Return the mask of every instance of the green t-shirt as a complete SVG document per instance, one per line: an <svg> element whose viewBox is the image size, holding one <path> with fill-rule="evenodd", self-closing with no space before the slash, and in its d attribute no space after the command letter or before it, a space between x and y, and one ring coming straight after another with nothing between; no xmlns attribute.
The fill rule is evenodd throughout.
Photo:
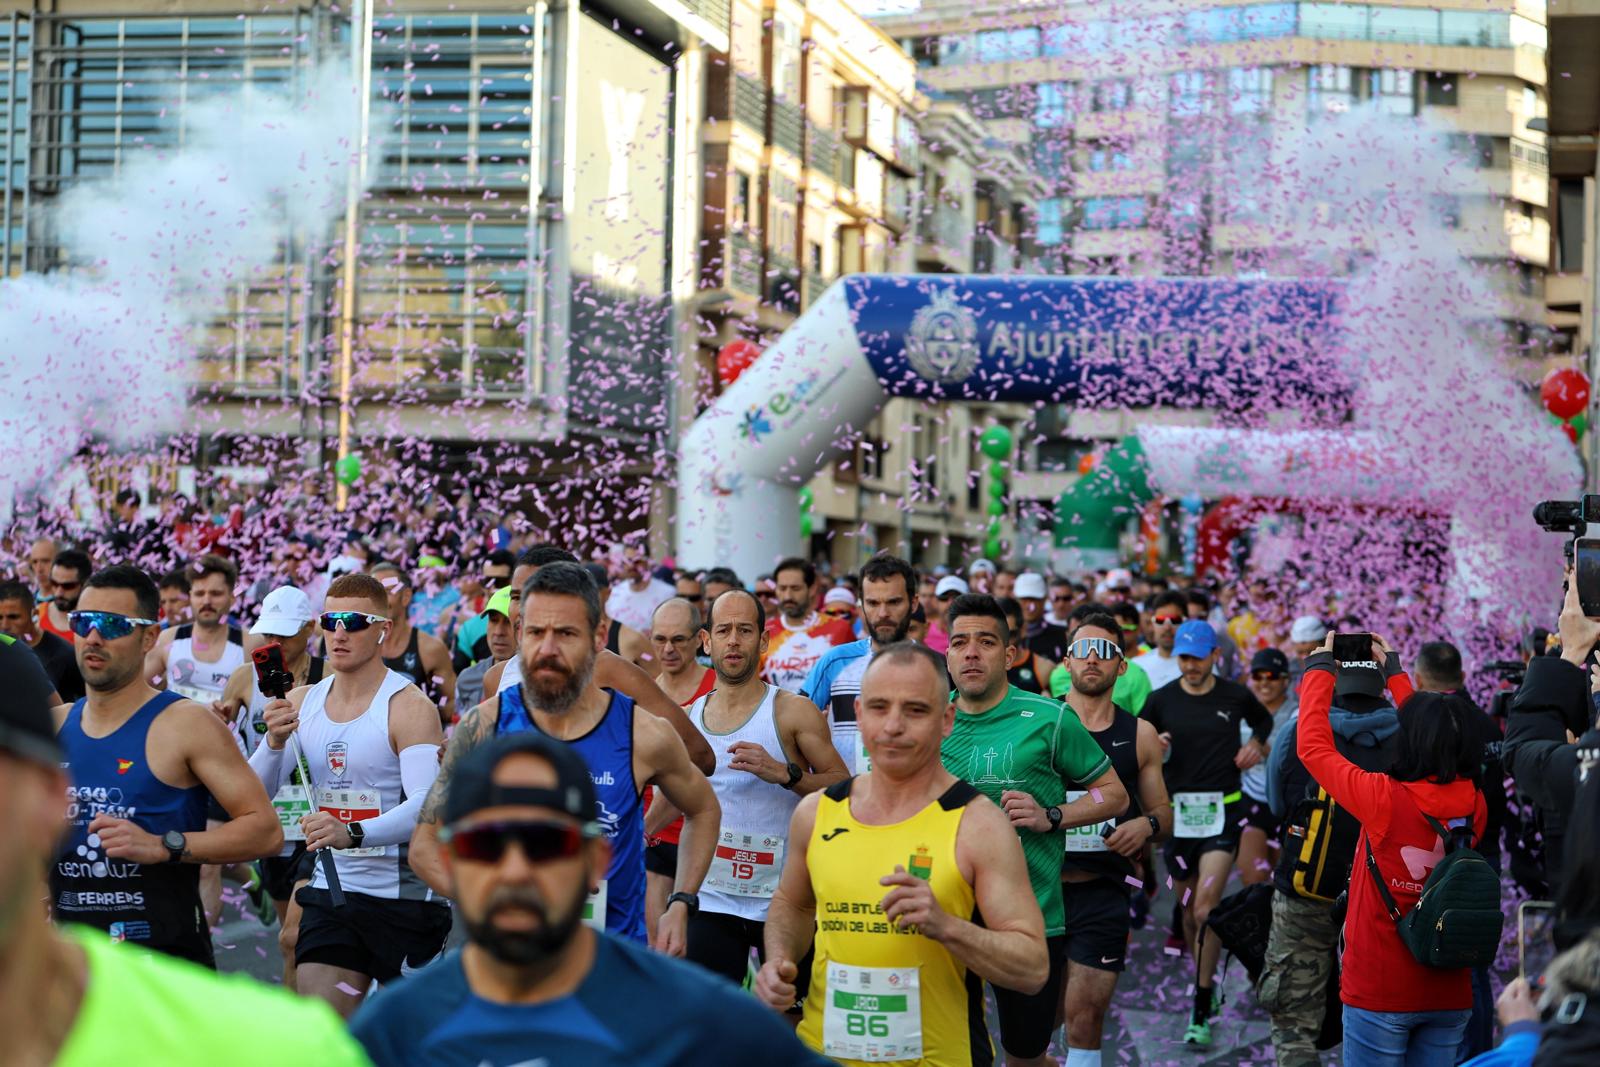
<svg viewBox="0 0 1600 1067"><path fill-rule="evenodd" d="M976 716L957 710L952 734L942 742L941 757L946 770L973 785L999 806L1003 792L1014 790L1030 794L1040 806L1063 805L1070 784L1085 787L1111 767L1109 758L1075 716L1055 700L1010 686L1000 705ZM1064 831L1042 832L1018 830L1033 889L1043 912L1047 937L1065 932L1065 921L1060 875L1065 849Z"/></svg>
<svg viewBox="0 0 1600 1067"><path fill-rule="evenodd" d="M370 1067L370 1061L332 1009L320 1000L300 997L242 976L220 976L195 965L150 952L114 945L104 931L72 926L66 929L87 954L88 982L78 1014L54 1067L102 1067L109 1064L170 1067L226 1065L230 1067L282 1067L289 1064L321 1067Z"/></svg>
<svg viewBox="0 0 1600 1067"><path fill-rule="evenodd" d="M1129 661L1125 672L1117 678L1112 693L1113 704L1138 717L1153 689L1148 674L1139 664ZM1064 699L1070 690L1071 676L1066 666L1062 664L1056 667L1049 678L1051 694L1058 699Z"/></svg>

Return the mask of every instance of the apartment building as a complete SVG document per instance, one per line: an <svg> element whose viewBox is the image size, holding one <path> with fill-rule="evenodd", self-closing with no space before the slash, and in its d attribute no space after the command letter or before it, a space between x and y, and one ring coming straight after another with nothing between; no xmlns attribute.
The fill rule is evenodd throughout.
<svg viewBox="0 0 1600 1067"><path fill-rule="evenodd" d="M1600 345L1596 345L1596 316L1600 301L1600 272L1595 261L1600 242L1600 210L1596 186L1597 164L1600 160L1600 0L1551 0L1548 12L1550 34L1548 131L1552 186L1552 263L1546 279L1546 299L1553 325L1564 335L1564 346L1588 368L1591 379L1600 378ZM1600 435L1589 435L1591 490L1600 476L1600 453L1592 452Z"/></svg>

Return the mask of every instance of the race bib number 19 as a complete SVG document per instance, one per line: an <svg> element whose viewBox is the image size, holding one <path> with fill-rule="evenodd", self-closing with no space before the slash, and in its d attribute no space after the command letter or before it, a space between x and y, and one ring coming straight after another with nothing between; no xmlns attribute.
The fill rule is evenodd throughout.
<svg viewBox="0 0 1600 1067"><path fill-rule="evenodd" d="M780 836L743 833L733 830L724 830L714 852L712 864L703 883L705 887L734 895L769 898L774 894L781 871L785 839Z"/></svg>
<svg viewBox="0 0 1600 1067"><path fill-rule="evenodd" d="M917 969L853 967L829 961L826 967L826 996L823 1025L823 1054L834 1058L873 1062L920 1060L923 1055L920 1002L919 973Z"/></svg>

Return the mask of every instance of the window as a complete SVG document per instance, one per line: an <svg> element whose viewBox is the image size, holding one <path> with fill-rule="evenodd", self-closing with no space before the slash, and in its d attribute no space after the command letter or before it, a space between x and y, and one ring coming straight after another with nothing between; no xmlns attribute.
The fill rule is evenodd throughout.
<svg viewBox="0 0 1600 1067"><path fill-rule="evenodd" d="M1146 200L1142 197L1101 197L1082 200L1081 225L1084 230L1097 230L1135 228L1143 226L1146 220Z"/></svg>
<svg viewBox="0 0 1600 1067"><path fill-rule="evenodd" d="M1312 117L1349 111L1355 100L1353 69L1349 67L1323 64L1308 69L1308 90L1309 112Z"/></svg>
<svg viewBox="0 0 1600 1067"><path fill-rule="evenodd" d="M1052 198L1041 200L1038 204L1036 215L1036 230L1035 239L1038 244L1047 246L1060 245L1064 239L1063 200Z"/></svg>
<svg viewBox="0 0 1600 1067"><path fill-rule="evenodd" d="M1453 72L1429 72L1426 79L1424 102L1430 106L1443 106L1452 107L1457 106L1458 101L1456 81L1457 75Z"/></svg>
<svg viewBox="0 0 1600 1067"><path fill-rule="evenodd" d="M1192 43L1216 43L1292 36L1296 27L1296 5L1292 3L1268 3L1237 7L1223 7L1191 12L1183 16L1183 38Z"/></svg>
<svg viewBox="0 0 1600 1067"><path fill-rule="evenodd" d="M1061 24L1042 28L1041 54L1046 57L1056 57L1074 54L1077 50L1073 32L1074 27L1066 24Z"/></svg>
<svg viewBox="0 0 1600 1067"><path fill-rule="evenodd" d="M1092 109L1096 112L1110 112L1124 110L1130 107L1132 94L1132 83L1124 78L1093 83Z"/></svg>
<svg viewBox="0 0 1600 1067"><path fill-rule="evenodd" d="M1052 82L1038 84L1033 119L1033 123L1036 128L1055 128L1066 124L1072 116L1069 105L1073 87L1072 83Z"/></svg>
<svg viewBox="0 0 1600 1067"><path fill-rule="evenodd" d="M1440 16L1440 30L1439 43L1446 45L1477 47L1507 47L1510 43L1510 18L1503 13L1460 11L1441 11Z"/></svg>
<svg viewBox="0 0 1600 1067"><path fill-rule="evenodd" d="M1369 10L1366 5L1339 3L1301 3L1300 8L1300 36L1360 40L1367 36Z"/></svg>
<svg viewBox="0 0 1600 1067"><path fill-rule="evenodd" d="M1374 5L1371 9L1370 22L1370 39L1376 42L1434 43L1439 37L1439 12L1435 10L1397 8Z"/></svg>
<svg viewBox="0 0 1600 1067"><path fill-rule="evenodd" d="M1191 117L1209 113L1211 109L1211 88L1208 73L1201 71L1187 71L1174 74L1169 78L1169 113L1175 117Z"/></svg>
<svg viewBox="0 0 1600 1067"><path fill-rule="evenodd" d="M800 26L779 17L774 17L772 24L772 86L775 95L785 100L796 103L800 101L801 61Z"/></svg>
<svg viewBox="0 0 1600 1067"><path fill-rule="evenodd" d="M1056 182L1065 176L1067 169L1067 142L1063 137L1051 136L1036 136L1031 143L1034 170L1045 179L1053 187Z"/></svg>
<svg viewBox="0 0 1600 1067"><path fill-rule="evenodd" d="M1433 210L1436 221L1445 229L1459 229L1462 221L1462 213L1460 199L1452 195L1438 195L1433 197Z"/></svg>
<svg viewBox="0 0 1600 1067"><path fill-rule="evenodd" d="M1273 83L1272 70L1268 68L1232 68L1228 72L1227 104L1229 113L1233 115L1265 115L1271 111Z"/></svg>
<svg viewBox="0 0 1600 1067"><path fill-rule="evenodd" d="M1035 27L1013 29L981 31L976 35L976 61L982 63L1019 61L1037 57L1040 52L1040 30Z"/></svg>
<svg viewBox="0 0 1600 1067"><path fill-rule="evenodd" d="M972 62L974 57L974 42L972 34L951 34L938 37L938 66L954 66Z"/></svg>
<svg viewBox="0 0 1600 1067"><path fill-rule="evenodd" d="M730 208L730 222L732 231L739 232L748 228L752 217L752 177L743 171L736 171L733 178L733 199Z"/></svg>
<svg viewBox="0 0 1600 1067"><path fill-rule="evenodd" d="M1080 151L1080 168L1091 173L1126 172L1133 170L1133 157L1127 146L1123 143L1111 141L1100 141L1087 143Z"/></svg>
<svg viewBox="0 0 1600 1067"><path fill-rule="evenodd" d="M1510 153L1513 160L1535 169L1543 171L1548 169L1548 154L1544 149L1528 142L1513 138L1510 143Z"/></svg>
<svg viewBox="0 0 1600 1067"><path fill-rule="evenodd" d="M1370 93L1380 113L1401 116L1414 116L1417 112L1414 72L1407 70L1379 69L1370 72Z"/></svg>
<svg viewBox="0 0 1600 1067"><path fill-rule="evenodd" d="M1452 134L1447 137L1447 144L1456 154L1470 161L1476 169L1484 169L1493 168L1495 161L1494 141L1490 135Z"/></svg>

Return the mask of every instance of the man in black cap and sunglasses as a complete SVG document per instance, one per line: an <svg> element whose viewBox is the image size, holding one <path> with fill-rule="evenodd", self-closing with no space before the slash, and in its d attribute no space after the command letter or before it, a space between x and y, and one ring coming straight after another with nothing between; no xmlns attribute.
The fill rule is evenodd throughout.
<svg viewBox="0 0 1600 1067"><path fill-rule="evenodd" d="M379 1067L540 1063L550 1067L650 1064L760 1063L768 1067L826 1063L803 1047L784 1023L754 1000L691 965L656 954L624 938L596 931L582 920L587 898L609 869L610 847L601 825L590 770L574 748L535 730L502 735L466 753L458 764L442 810L442 860L468 939L466 946L379 993L353 1020L352 1031Z"/></svg>
<svg viewBox="0 0 1600 1067"><path fill-rule="evenodd" d="M125 941L212 966L213 950L199 895L199 865L249 861L278 853L284 838L268 797L226 728L210 709L171 691L158 692L147 685L143 662L157 641L159 597L155 583L137 567L117 565L92 574L68 619L76 638L75 653L88 693L82 700L55 708L55 723L72 783L64 846L49 876L56 919L101 928L114 941ZM207 829L207 801L214 797L229 821Z"/></svg>

